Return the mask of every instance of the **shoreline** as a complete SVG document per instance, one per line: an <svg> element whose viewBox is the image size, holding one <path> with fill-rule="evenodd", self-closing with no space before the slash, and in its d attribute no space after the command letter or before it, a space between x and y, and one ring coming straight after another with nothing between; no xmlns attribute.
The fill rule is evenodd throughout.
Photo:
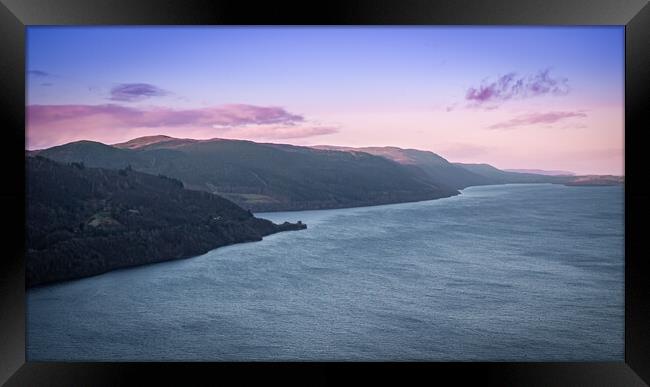
<svg viewBox="0 0 650 387"><path fill-rule="evenodd" d="M164 259L157 261L137 263L136 264L121 266L90 275L80 276L76 276L66 279L49 281L30 286L25 286L26 291L46 287L77 281L102 275L122 270L128 270L134 268L182 260L190 259L204 255L212 251L225 247L248 243L261 242L265 237L285 232L302 230L307 229L307 225L302 223L300 229L296 223L285 222L276 224L277 228L274 232L262 235L259 240L250 240L231 243L218 246L198 254L168 259Z"/></svg>
<svg viewBox="0 0 650 387"><path fill-rule="evenodd" d="M277 230L268 234L262 235L262 239L238 242L217 246L201 253L188 256L151 262L145 262L137 264L119 267L94 274L86 276L82 276L42 283L36 285L24 287L27 290L36 289L85 279L94 277L112 272L168 262L189 259L201 256L215 250L230 246L263 241L265 237L288 231L299 231L308 227L308 223L303 223L304 227L301 228L283 227L284 223L290 226L298 226L295 222L291 222L275 220L269 220L276 225ZM461 189L458 194L438 198L421 200L389 203L363 206L297 210L275 211L256 212L252 214L257 218L265 219L264 214L273 214L290 213L297 214L303 212L307 213L343 210L368 209L409 204L438 201L438 200L459 197L468 189L483 187L516 186L559 185L571 188L576 187L610 187L616 185L605 185L591 186L579 185L575 186L555 183L507 183L503 184L495 184L471 186Z"/></svg>
<svg viewBox="0 0 650 387"><path fill-rule="evenodd" d="M287 213L310 212L322 211L345 210L372 208L386 206L390 206L413 203L417 203L447 199L460 196L468 189L480 187L512 186L544 185L559 185L563 186L563 184L544 182L542 183L514 183L492 184L479 185L469 186L458 190L459 193L452 195L437 198L409 201L402 201L398 202L377 204L361 206L339 207L316 209L292 210L266 211L252 212L257 217L266 214ZM606 186L598 186L602 188ZM572 185L567 187L573 187Z"/></svg>
<svg viewBox="0 0 650 387"><path fill-rule="evenodd" d="M461 195L466 189L476 187L501 186L506 186L511 185L515 186L536 185L546 185L546 184L570 187L601 187L624 186L624 183L606 184L576 184L560 182L523 182L521 183L508 183L492 184L474 185L459 189L457 193L450 195L418 200L414 200L394 201L382 203L363 205L347 205L319 208L282 209L276 210L251 211L254 215L269 213L290 212L313 211L318 211L342 209L364 208L369 207L374 207L407 203L413 203L443 199L454 197Z"/></svg>

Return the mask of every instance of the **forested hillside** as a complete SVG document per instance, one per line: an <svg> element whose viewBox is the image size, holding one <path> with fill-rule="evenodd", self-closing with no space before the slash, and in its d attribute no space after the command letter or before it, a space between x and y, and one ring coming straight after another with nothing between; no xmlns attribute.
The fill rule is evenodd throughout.
<svg viewBox="0 0 650 387"><path fill-rule="evenodd" d="M27 286L93 275L117 268L199 255L217 247L235 243L261 240L263 236L280 231L305 228L303 224L289 224L277 225L267 220L254 217L250 212L219 196L203 192L184 189L182 182L173 178L144 174L128 168L112 170L86 167L83 163L63 164L37 156L26 159L27 201Z"/></svg>
<svg viewBox="0 0 650 387"><path fill-rule="evenodd" d="M107 168L124 168L129 165L135 170L156 175L162 174L181 180L187 188L219 194L252 211L269 211L340 208L434 199L458 194L457 190L428 177L420 171L416 171L386 158L365 153L353 153L277 144L268 144L234 140L204 140L176 139L163 136L155 136L136 139L123 144L111 146L95 142L82 141L42 150L37 154L62 162L82 162L87 166Z"/></svg>

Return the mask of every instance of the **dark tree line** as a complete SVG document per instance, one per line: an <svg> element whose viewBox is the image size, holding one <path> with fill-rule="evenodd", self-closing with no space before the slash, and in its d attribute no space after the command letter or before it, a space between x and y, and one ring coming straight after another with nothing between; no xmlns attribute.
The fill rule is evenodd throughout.
<svg viewBox="0 0 650 387"><path fill-rule="evenodd" d="M250 212L223 198L206 192L186 190L180 180L163 176L150 175L127 169L112 170L85 167L83 163L61 164L39 156L28 158L26 162L27 182L27 286L93 275L117 268L199 255L217 247L234 243L260 240L263 236L279 231L304 228L304 226L291 224L277 225L267 220L256 218Z"/></svg>

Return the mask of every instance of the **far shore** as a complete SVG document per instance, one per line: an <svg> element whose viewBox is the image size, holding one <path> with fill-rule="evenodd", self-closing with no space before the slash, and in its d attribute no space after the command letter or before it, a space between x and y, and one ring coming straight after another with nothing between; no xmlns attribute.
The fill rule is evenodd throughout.
<svg viewBox="0 0 650 387"><path fill-rule="evenodd" d="M361 206L347 206L313 209L290 209L274 211L257 211L252 213L256 216L262 216L265 214L272 214L290 212L292 213L343 210L360 209L372 207L386 207L404 204L434 201L456 197L460 195L468 189L480 187L505 186L519 186L542 185L560 185L573 188L574 187L602 187L623 186L623 183L613 184L575 184L557 183L541 182L539 183L515 183L493 184L469 186L459 190L457 194L436 198L420 200L405 201L401 201L389 203L373 204Z"/></svg>

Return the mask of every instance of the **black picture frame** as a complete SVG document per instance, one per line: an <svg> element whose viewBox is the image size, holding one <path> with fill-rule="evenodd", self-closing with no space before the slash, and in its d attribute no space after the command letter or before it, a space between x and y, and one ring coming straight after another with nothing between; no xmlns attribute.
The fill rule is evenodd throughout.
<svg viewBox="0 0 650 387"><path fill-rule="evenodd" d="M4 253L0 262L0 382L10 386L84 386L140 384L144 381L161 385L217 384L227 377L237 378L239 382L254 380L316 384L375 381L401 383L420 377L427 384L447 380L504 386L522 385L541 386L640 386L650 383L650 305L648 249L642 227L648 217L650 194L644 184L643 143L640 139L648 125L650 72L650 6L644 0L498 0L482 1L374 0L307 2L292 4L275 1L256 4L242 1L176 0L0 0L0 101L3 108L1 161L3 170L0 198L4 228ZM54 363L25 361L24 197L25 117L25 27L32 25L180 25L211 24L250 25L362 25L625 25L626 37L625 72L625 221L625 362L589 363L253 363Z"/></svg>

